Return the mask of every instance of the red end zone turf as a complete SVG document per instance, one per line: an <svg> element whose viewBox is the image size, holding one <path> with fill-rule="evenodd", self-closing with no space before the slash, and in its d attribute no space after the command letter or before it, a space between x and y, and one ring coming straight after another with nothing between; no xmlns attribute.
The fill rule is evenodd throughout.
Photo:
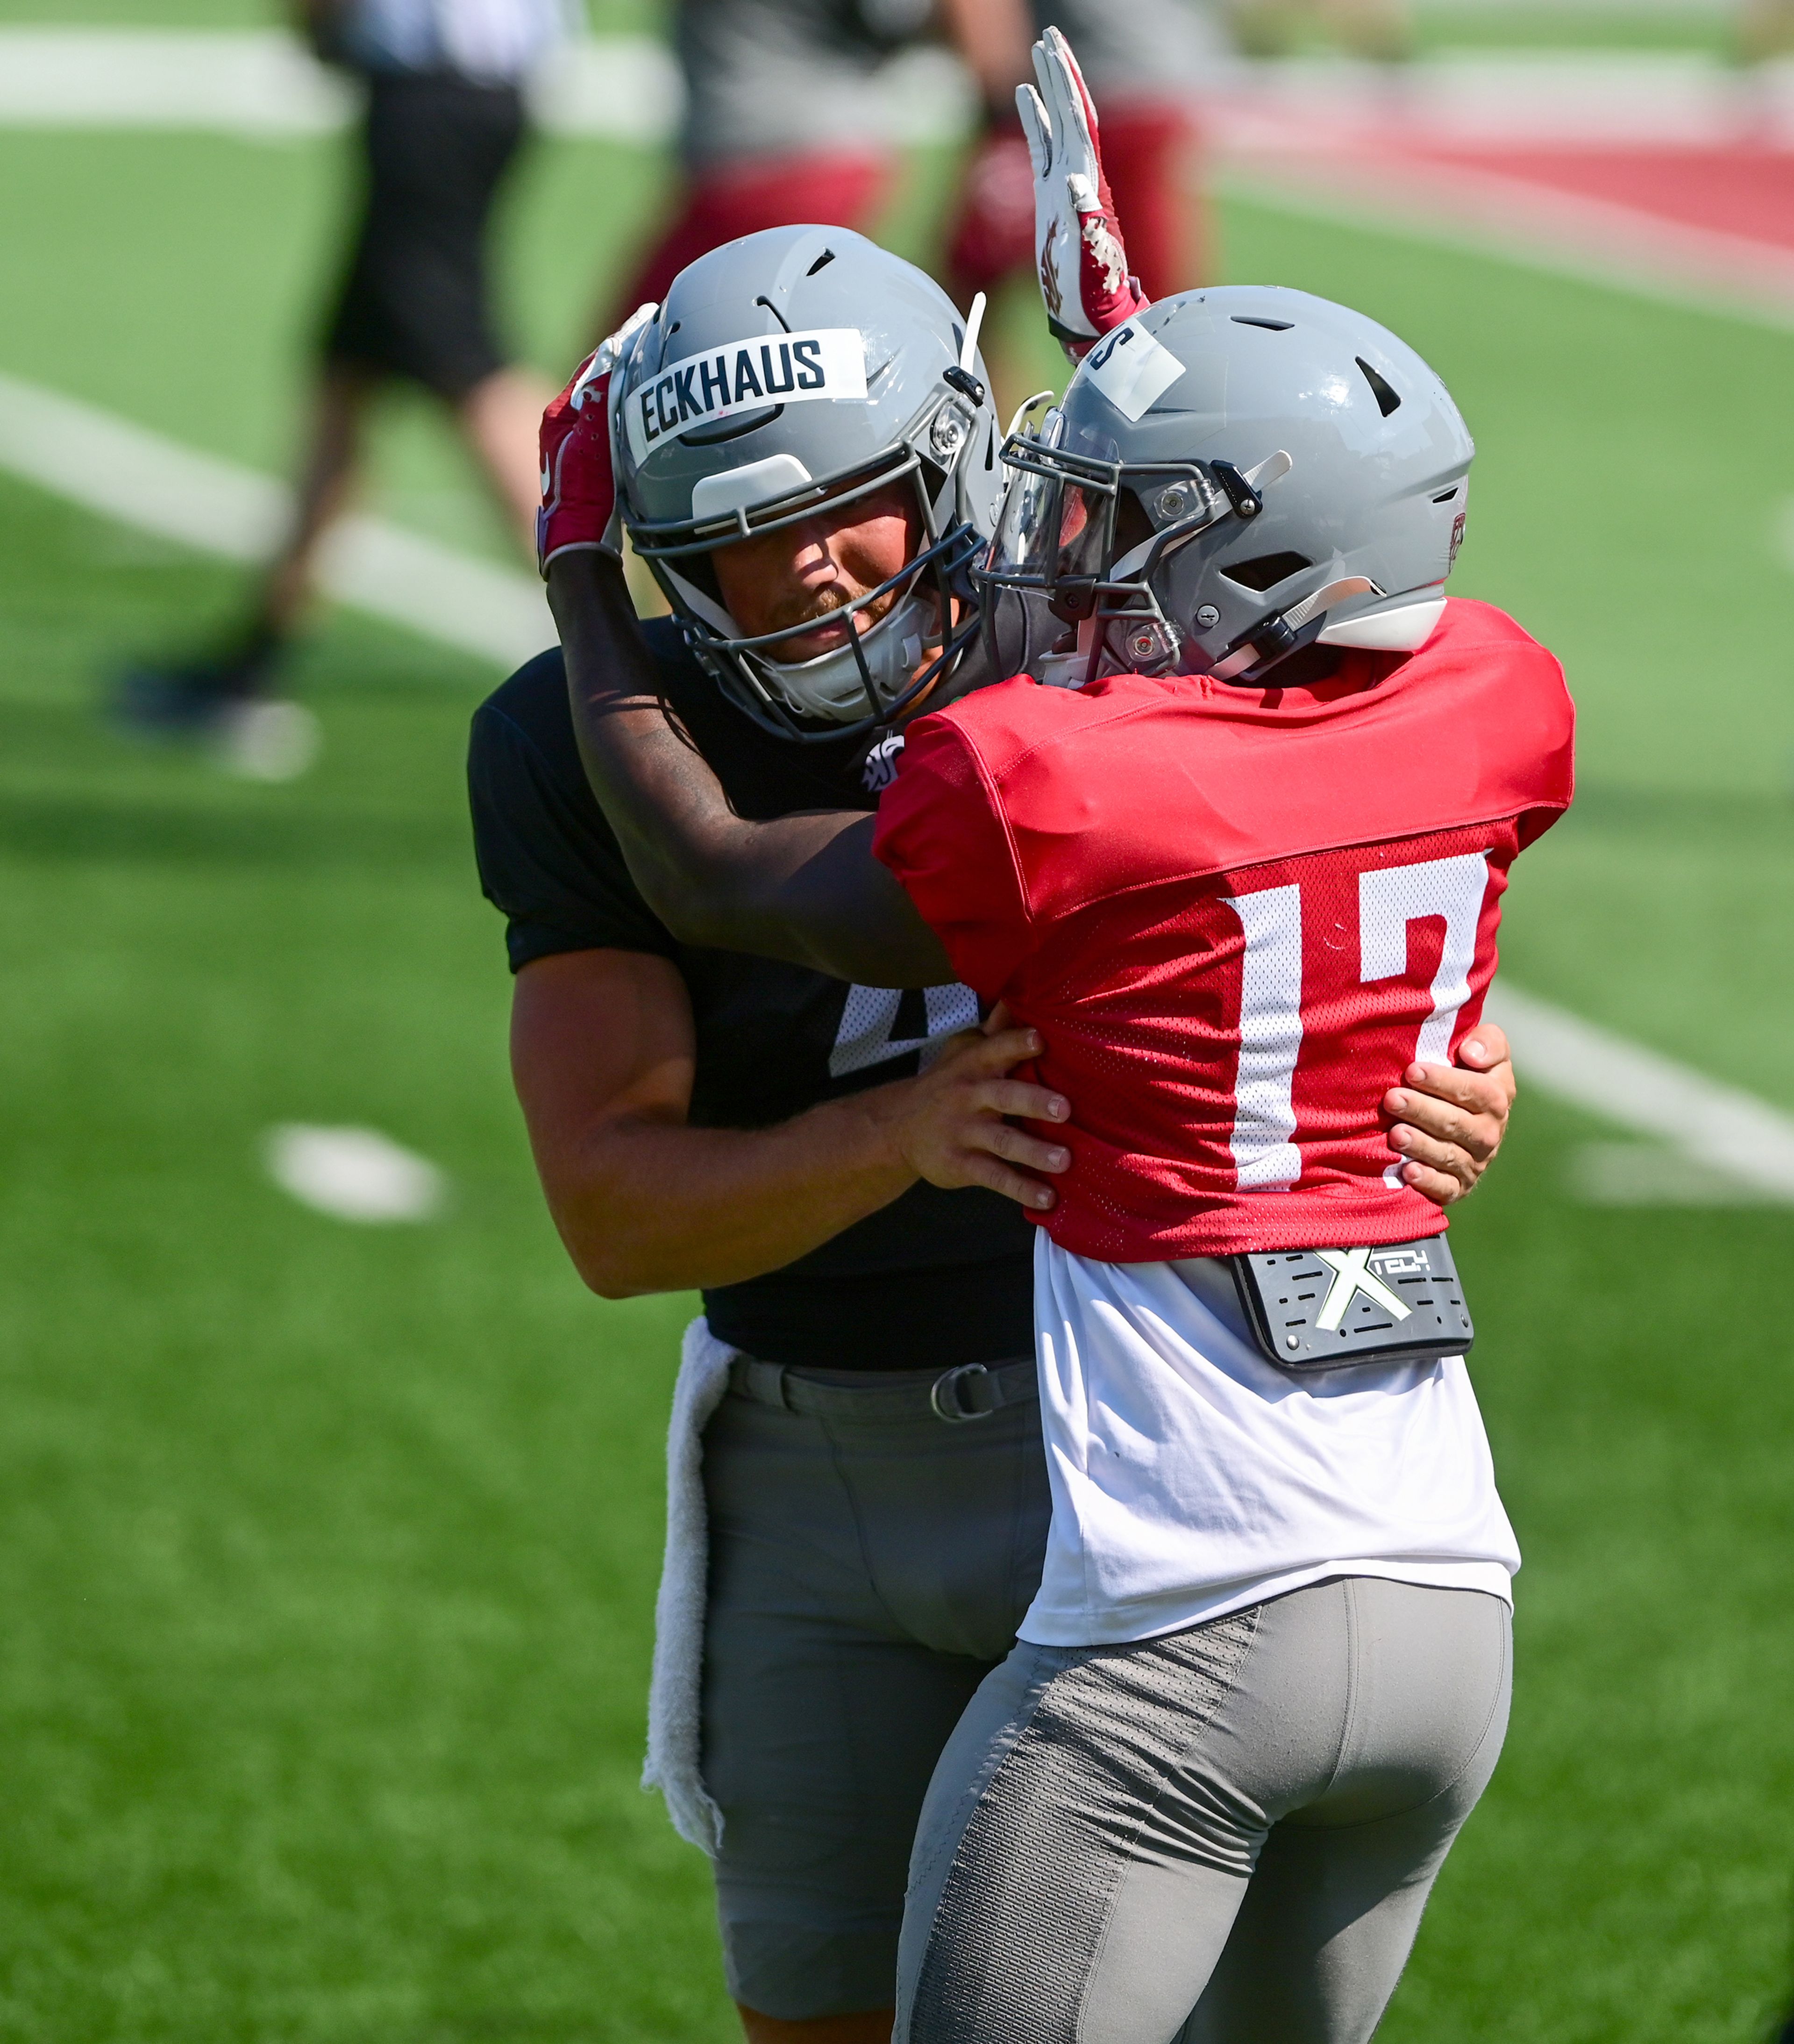
<svg viewBox="0 0 1794 2044"><path fill-rule="evenodd" d="M1552 148L1413 148L1406 154L1631 209L1682 226L1758 240L1778 249L1794 250L1794 151L1742 146L1725 148L1575 147Z"/></svg>

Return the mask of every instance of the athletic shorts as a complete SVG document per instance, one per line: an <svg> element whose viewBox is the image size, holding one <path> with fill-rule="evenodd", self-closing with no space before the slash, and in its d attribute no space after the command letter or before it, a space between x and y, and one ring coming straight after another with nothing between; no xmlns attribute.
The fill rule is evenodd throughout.
<svg viewBox="0 0 1794 2044"><path fill-rule="evenodd" d="M413 381L448 402L456 402L507 361L494 331L484 251L494 198L524 136L522 95L515 86L477 85L451 75L379 75L371 78L363 138L367 190L359 232L322 344L325 359Z"/></svg>
<svg viewBox="0 0 1794 2044"><path fill-rule="evenodd" d="M728 1986L737 2001L766 2015L794 2020L891 2005L907 1869L923 1800L941 1750L981 1683L1007 1654L1040 1578L1050 1504L1031 1359L1004 1375L1012 1402L985 1416L949 1424L930 1410L935 1371L865 1374L755 1366L751 1397L742 1369L705 1432L703 1462L710 1544L703 1703L703 1773L725 1821L715 1877Z"/></svg>
<svg viewBox="0 0 1794 2044"><path fill-rule="evenodd" d="M1055 1649L1020 1643L983 1686L944 1753L919 1827L901 1954L897 2044L1366 2044L1398 1981L1438 1868L1491 1775L1505 1734L1510 1683L1510 1610L1504 1600L1476 1592L1344 1577L1177 1633L1125 1646Z"/></svg>

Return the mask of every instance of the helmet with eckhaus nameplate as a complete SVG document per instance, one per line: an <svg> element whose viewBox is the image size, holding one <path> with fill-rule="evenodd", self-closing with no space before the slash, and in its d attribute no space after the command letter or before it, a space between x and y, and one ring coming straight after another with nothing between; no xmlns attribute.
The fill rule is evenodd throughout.
<svg viewBox="0 0 1794 2044"><path fill-rule="evenodd" d="M700 662L743 711L779 736L802 742L878 732L914 709L955 669L978 636L978 595L970 572L993 531L1002 482L988 381L966 319L923 271L840 227L793 226L748 235L710 252L680 273L654 318L635 336L613 394L613 434L623 521L635 550L647 562ZM713 562L715 553L897 486L912 501L917 541L898 574L831 616L847 628L847 641L816 659L781 657L815 620L750 636L728 612Z"/></svg>

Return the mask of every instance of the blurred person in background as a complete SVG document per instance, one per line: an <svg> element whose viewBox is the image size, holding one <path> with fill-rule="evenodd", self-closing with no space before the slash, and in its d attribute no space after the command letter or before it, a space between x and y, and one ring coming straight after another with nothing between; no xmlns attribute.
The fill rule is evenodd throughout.
<svg viewBox="0 0 1794 2044"><path fill-rule="evenodd" d="M1148 294L1158 297L1200 280L1207 267L1194 166L1196 129L1191 99L1205 55L1220 45L1212 14L1192 0L939 0L938 9L924 0L681 0L674 35L687 94L679 145L683 180L670 220L611 304L605 327L616 327L637 304L661 301L678 271L722 243L765 229L804 222L869 229L891 189L897 164L879 75L889 57L934 33L945 39L964 62L982 102L981 131L950 209L944 280L963 310L976 294L1032 269L1033 181L1013 94L1030 75L1028 47L1051 24L1089 53L1088 72L1103 101L1105 159L1117 206L1131 221L1131 247Z"/></svg>
<svg viewBox="0 0 1794 2044"><path fill-rule="evenodd" d="M686 91L678 146L682 178L670 220L613 301L603 326L614 328L636 305L664 299L673 278L693 261L724 243L763 229L805 222L866 229L889 193L897 164L879 74L889 57L936 32L958 51L987 106L1007 108L1029 69L1030 19L1026 0L679 0L674 37Z"/></svg>
<svg viewBox="0 0 1794 2044"><path fill-rule="evenodd" d="M1738 10L1736 33L1739 54L1746 63L1760 63L1794 52L1794 0L1745 0ZM1794 2025L1790 2026L1790 2034L1794 2035Z"/></svg>
<svg viewBox="0 0 1794 2044"><path fill-rule="evenodd" d="M526 134L522 80L567 31L566 0L301 0L299 22L319 56L363 79L367 95L359 143L363 172L361 214L320 340L291 528L238 622L214 648L180 662L134 666L124 677L116 702L121 720L141 732L217 740L228 762L267 778L302 770L317 750L316 725L305 711L275 699L275 677L313 598L320 545L351 503L359 482L371 407L390 380L408 380L441 401L506 519L532 548L537 499L536 428L548 386L513 363L494 329L486 249L494 199Z"/></svg>
<svg viewBox="0 0 1794 2044"><path fill-rule="evenodd" d="M1031 0L1029 40L1057 27L1078 50L1093 93L1101 102L1104 162L1118 213L1128 222L1128 255L1147 297L1156 300L1206 280L1212 271L1199 181L1198 134L1193 100L1204 69L1222 49L1221 25L1212 9L1189 0ZM1008 94L987 98L984 133L966 165L949 217L944 281L960 306L1034 267L1034 175L1012 93Z"/></svg>

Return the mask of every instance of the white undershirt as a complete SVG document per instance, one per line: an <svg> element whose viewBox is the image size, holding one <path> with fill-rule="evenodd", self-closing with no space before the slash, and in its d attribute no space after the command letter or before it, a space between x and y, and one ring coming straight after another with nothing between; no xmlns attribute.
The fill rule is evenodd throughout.
<svg viewBox="0 0 1794 2044"><path fill-rule="evenodd" d="M1236 1306L1212 1289L1216 1265L1105 1264L1064 1252L1041 1231L1035 1250L1035 1306L1043 1416L1054 1505L1042 1587L1020 1629L1022 1639L1040 1645L1092 1645L1154 1637L1341 1573L1482 1591L1507 1599L1520 1555L1496 1488L1486 1436L1463 1359L1297 1374L1273 1366L1250 1344Z"/></svg>

